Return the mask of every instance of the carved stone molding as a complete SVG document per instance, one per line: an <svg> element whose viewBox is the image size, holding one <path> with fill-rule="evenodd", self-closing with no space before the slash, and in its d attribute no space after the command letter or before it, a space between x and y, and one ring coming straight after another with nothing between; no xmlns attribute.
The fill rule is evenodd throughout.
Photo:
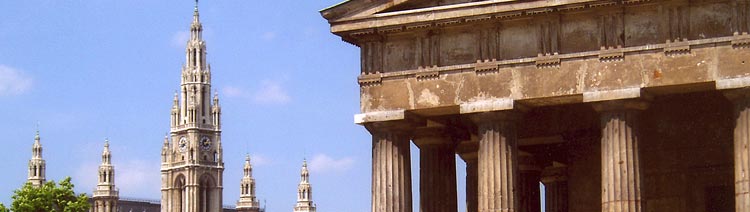
<svg viewBox="0 0 750 212"><path fill-rule="evenodd" d="M378 76L366 76L364 77L360 77L360 79L358 81L360 86L363 87L367 87L378 86L382 84L382 77Z"/></svg>
<svg viewBox="0 0 750 212"><path fill-rule="evenodd" d="M665 55L670 56L674 56L690 54L691 48L690 50L690 45L687 39L682 39L684 40L678 41L679 40L673 41L667 40L667 41L663 50Z"/></svg>
<svg viewBox="0 0 750 212"><path fill-rule="evenodd" d="M478 75L482 75L493 74L498 72L499 68L495 60L493 59L494 60L482 61L478 61L475 65L475 73Z"/></svg>
<svg viewBox="0 0 750 212"><path fill-rule="evenodd" d="M556 53L552 54L539 54L536 59L536 64L537 68L549 68L558 67L561 65L561 61L559 55Z"/></svg>
<svg viewBox="0 0 750 212"><path fill-rule="evenodd" d="M741 34L737 33L735 33L731 41L731 44L735 49L746 48L750 47L750 34L749 34L746 32L745 32Z"/></svg>
<svg viewBox="0 0 750 212"><path fill-rule="evenodd" d="M429 69L425 69L424 71L419 72L415 74L417 81L424 81L435 80L439 79L440 75L440 72L436 70Z"/></svg>
<svg viewBox="0 0 750 212"><path fill-rule="evenodd" d="M609 48L601 47L601 48L599 56L599 60L602 62L606 62L623 61L624 59L624 52L620 45L614 48Z"/></svg>

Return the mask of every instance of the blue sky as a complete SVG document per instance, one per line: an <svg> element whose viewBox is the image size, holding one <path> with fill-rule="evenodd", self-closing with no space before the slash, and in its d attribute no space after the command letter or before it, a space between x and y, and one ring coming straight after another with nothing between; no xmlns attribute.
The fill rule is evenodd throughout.
<svg viewBox="0 0 750 212"><path fill-rule="evenodd" d="M116 181L122 197L159 199L159 155L163 137L169 129L169 113L173 92L177 89L193 7L193 1L113 0L27 0L0 2L0 127L2 149L0 169L5 171L0 177L0 202L10 205L12 191L25 183L35 128L39 123L49 179L58 180L66 176L72 176L78 192L91 193L96 183L96 171L105 137L109 138L117 173ZM329 26L317 11L336 3L340 0L320 0L310 1L288 0L265 1L223 0L219 1L201 1L201 18L213 73L213 88L219 91L223 115L223 143L225 151L224 204L234 205L239 195L239 183L245 153L252 154L259 199L267 201L268 211L292 211L302 159L306 157L310 163L314 197L320 211L370 211L371 139L364 127L353 124L353 115L359 112L359 91L356 78L359 73L359 50L329 32ZM413 146L414 202L418 204L418 151ZM459 179L463 179L464 163L458 160ZM463 189L459 189L460 204L463 209Z"/></svg>

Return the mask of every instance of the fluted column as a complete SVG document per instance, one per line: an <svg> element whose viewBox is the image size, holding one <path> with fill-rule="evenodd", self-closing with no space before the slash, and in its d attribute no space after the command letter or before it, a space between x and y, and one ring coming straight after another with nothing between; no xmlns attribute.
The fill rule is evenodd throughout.
<svg viewBox="0 0 750 212"><path fill-rule="evenodd" d="M601 143L602 147L602 211L607 212L638 212L643 211L642 188L642 169L639 154L639 141L640 137L639 126L639 112L647 108L647 102L639 100L614 100L594 104L594 108L600 112L602 133Z"/></svg>
<svg viewBox="0 0 750 212"><path fill-rule="evenodd" d="M516 133L516 122L518 118L518 114L510 111L502 112L489 112L479 113L471 115L472 119L478 127L479 141L478 168L478 204L479 212L513 212L517 211L519 203L518 192L518 164L517 157L518 151Z"/></svg>
<svg viewBox="0 0 750 212"><path fill-rule="evenodd" d="M533 155L525 152L519 152L519 158L518 156L520 177L519 179L520 183L519 192L520 212L541 212L540 193L540 186L539 186L541 174L541 169L538 165Z"/></svg>
<svg viewBox="0 0 750 212"><path fill-rule="evenodd" d="M458 149L459 155L464 161L466 165L466 177L465 182L466 186L465 190L466 194L466 212L478 212L478 147L479 149L478 141L474 141L472 142L466 142L461 144Z"/></svg>
<svg viewBox="0 0 750 212"><path fill-rule="evenodd" d="M425 212L457 212L457 197L455 151L456 143L450 133L443 127L428 127L417 130L413 140L420 149L420 211Z"/></svg>
<svg viewBox="0 0 750 212"><path fill-rule="evenodd" d="M407 212L412 211L412 200L410 150L410 137L412 127L405 123L375 122L377 123L369 123L365 125L372 135L373 140L372 155L372 212Z"/></svg>
<svg viewBox="0 0 750 212"><path fill-rule="evenodd" d="M558 165L556 162L555 165L545 168L542 172L542 176L541 180L545 187L545 202L546 212L568 212L568 196L567 173L567 168L563 165Z"/></svg>
<svg viewBox="0 0 750 212"><path fill-rule="evenodd" d="M734 102L735 109L734 114L735 120L734 137L734 141L735 191L735 212L750 212L750 89L737 89L725 93L728 98Z"/></svg>

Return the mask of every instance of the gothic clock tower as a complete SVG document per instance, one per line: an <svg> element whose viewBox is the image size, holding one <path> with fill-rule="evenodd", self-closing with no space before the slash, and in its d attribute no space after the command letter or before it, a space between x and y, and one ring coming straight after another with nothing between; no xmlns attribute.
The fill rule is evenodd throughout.
<svg viewBox="0 0 750 212"><path fill-rule="evenodd" d="M162 158L161 171L162 184L161 212L217 212L222 210L222 185L223 169L220 121L221 113L217 94L211 99L211 71L206 59L206 44L202 37L202 25L199 19L197 0L190 31L190 39L187 43L186 52L186 62L181 71L181 81L179 94L175 93L171 112L170 135L165 138L161 154Z"/></svg>

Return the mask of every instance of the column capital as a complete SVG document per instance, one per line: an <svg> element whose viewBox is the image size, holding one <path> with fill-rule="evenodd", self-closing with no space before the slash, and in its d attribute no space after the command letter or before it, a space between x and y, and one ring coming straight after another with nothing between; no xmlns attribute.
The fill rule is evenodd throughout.
<svg viewBox="0 0 750 212"><path fill-rule="evenodd" d="M735 89L727 90L723 91L724 96L731 101L737 103L737 102L746 101L750 100L750 87L746 87L744 88Z"/></svg>
<svg viewBox="0 0 750 212"><path fill-rule="evenodd" d="M503 111L484 112L469 114L469 118L476 124L480 124L496 122L515 122L521 119L522 115L521 110L507 110Z"/></svg>
<svg viewBox="0 0 750 212"><path fill-rule="evenodd" d="M425 127L416 128L413 132L413 140L415 144L420 147L430 145L449 145L453 146L457 145L461 137L469 137L464 134L468 134L459 129L455 129L447 126L429 126Z"/></svg>
<svg viewBox="0 0 750 212"><path fill-rule="evenodd" d="M420 126L424 126L424 121L414 118L408 118L410 119L396 120L377 122L369 122L363 124L368 131L373 135L377 134L386 133L394 133L398 134L409 135L413 134L415 129Z"/></svg>
<svg viewBox="0 0 750 212"><path fill-rule="evenodd" d="M625 110L646 110L649 105L648 99L640 98L634 99L626 99L616 100L604 101L592 103L593 108L598 112L620 111Z"/></svg>

